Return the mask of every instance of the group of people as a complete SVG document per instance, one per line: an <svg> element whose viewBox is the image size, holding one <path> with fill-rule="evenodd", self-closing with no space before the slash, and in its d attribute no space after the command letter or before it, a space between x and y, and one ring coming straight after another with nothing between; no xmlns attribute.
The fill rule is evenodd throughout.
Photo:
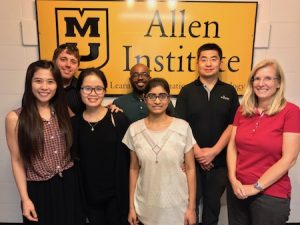
<svg viewBox="0 0 300 225"><path fill-rule="evenodd" d="M220 211L220 199L226 189L229 225L284 225L288 219L290 211L291 185L287 171L295 164L300 148L300 108L284 99L285 80L281 66L274 60L263 60L254 67L248 79L248 84L240 106L237 93L232 85L222 82L219 78L222 60L222 50L217 44L209 43L199 47L197 54L197 64L198 78L181 89L174 108L170 99L170 86L164 78L151 78L149 68L141 63L131 67L129 80L132 87L132 92L116 99L113 103L119 111L103 105L107 84L106 77L100 69L89 68L82 71L77 79L75 75L79 68L80 56L77 46L70 44L60 45L54 52L52 61L40 60L29 65L26 75L25 86L21 107L8 113L6 120L6 138L11 155L12 169L21 199L24 224L57 225L85 225L87 217L91 225L194 225L198 223L199 203L203 204L202 225L217 225Z"/></svg>

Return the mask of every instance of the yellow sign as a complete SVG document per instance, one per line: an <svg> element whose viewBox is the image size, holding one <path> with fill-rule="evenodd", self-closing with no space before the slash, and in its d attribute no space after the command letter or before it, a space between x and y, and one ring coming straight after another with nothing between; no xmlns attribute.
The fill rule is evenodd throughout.
<svg viewBox="0 0 300 225"><path fill-rule="evenodd" d="M174 1L159 1L135 2L131 0L123 1L72 1L36 0L40 51L40 59L51 59L54 49L59 45L65 43L76 43L82 56L80 68L95 67L100 68L106 74L108 81L108 87L107 94L116 95L128 93L131 89L128 78L130 68L137 63L143 63L149 66L152 77L163 77L169 81L172 95L177 95L182 87L197 77L196 64L196 53L199 46L205 43L216 43L223 49L223 59L221 79L235 86L239 94L243 94L252 63L254 43L257 2L220 2Z"/></svg>

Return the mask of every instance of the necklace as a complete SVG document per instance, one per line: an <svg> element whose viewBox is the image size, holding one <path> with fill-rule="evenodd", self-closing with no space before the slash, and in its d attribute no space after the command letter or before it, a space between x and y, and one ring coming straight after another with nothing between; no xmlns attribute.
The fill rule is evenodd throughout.
<svg viewBox="0 0 300 225"><path fill-rule="evenodd" d="M104 109L105 109L104 111L100 109L101 110L97 112L97 115L93 115L93 113L88 113L85 111L84 111L82 116L84 120L88 123L90 127L92 132L94 131L96 126L103 118L106 114L107 111L105 107ZM88 122L90 121L98 121L96 122Z"/></svg>
<svg viewBox="0 0 300 225"><path fill-rule="evenodd" d="M91 128L92 133L95 129L94 128L99 122L98 120L93 126L90 122L87 121Z"/></svg>

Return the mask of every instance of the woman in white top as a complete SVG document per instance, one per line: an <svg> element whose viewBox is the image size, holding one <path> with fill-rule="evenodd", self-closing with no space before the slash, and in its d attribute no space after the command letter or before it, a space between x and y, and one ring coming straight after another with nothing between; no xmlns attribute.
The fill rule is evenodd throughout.
<svg viewBox="0 0 300 225"><path fill-rule="evenodd" d="M170 101L170 89L167 81L161 78L154 78L149 81L144 92L144 99L149 111L149 115L144 119L137 121L131 125L124 136L123 141L131 151L130 176L130 208L128 220L131 225L135 225L140 222L145 225L164 225L168 224L177 225L192 225L196 224L195 202L196 188L195 168L193 150L193 146L195 143L190 126L183 120L168 116L167 107ZM182 169L183 164L185 164L185 173Z"/></svg>

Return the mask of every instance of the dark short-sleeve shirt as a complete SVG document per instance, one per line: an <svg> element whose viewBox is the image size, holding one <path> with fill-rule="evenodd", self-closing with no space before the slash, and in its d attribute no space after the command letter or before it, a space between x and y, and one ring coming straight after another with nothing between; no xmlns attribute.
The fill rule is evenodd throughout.
<svg viewBox="0 0 300 225"><path fill-rule="evenodd" d="M197 143L201 147L211 147L215 145L226 128L233 123L234 117L239 104L237 92L233 86L218 80L212 90L208 93L203 84L198 77L198 79L183 87L178 96L175 109L175 116L186 120L190 125ZM214 166L226 166L226 147L213 161Z"/></svg>
<svg viewBox="0 0 300 225"><path fill-rule="evenodd" d="M114 104L123 110L128 119L132 122L145 118L148 114L148 109L144 101L140 98L133 92L128 94L118 97L120 98L115 99L113 103ZM168 107L168 109L171 115L174 111L174 107L170 101L170 103Z"/></svg>

